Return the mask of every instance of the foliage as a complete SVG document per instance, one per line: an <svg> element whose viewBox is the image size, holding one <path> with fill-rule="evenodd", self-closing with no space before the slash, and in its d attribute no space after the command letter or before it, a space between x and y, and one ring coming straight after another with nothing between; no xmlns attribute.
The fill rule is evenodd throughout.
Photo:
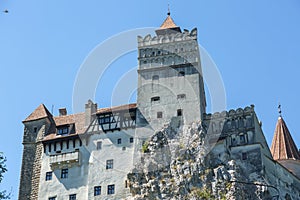
<svg viewBox="0 0 300 200"><path fill-rule="evenodd" d="M205 188L201 189L199 188L195 188L192 192L194 196L198 198L198 199L209 200L214 199L214 196L213 196L211 191L209 189Z"/></svg>
<svg viewBox="0 0 300 200"><path fill-rule="evenodd" d="M4 157L3 153L0 152L0 182L1 182L3 178L3 174L7 171L5 163L6 161L5 155Z"/></svg>
<svg viewBox="0 0 300 200"><path fill-rule="evenodd" d="M146 153L150 150L148 150L149 143L147 141L143 144L142 149L142 153Z"/></svg>
<svg viewBox="0 0 300 200"><path fill-rule="evenodd" d="M0 152L0 184L3 179L3 175L7 170L5 163L6 161L6 157L2 154L4 153ZM7 194L6 191L0 191L0 199L10 199L10 194Z"/></svg>

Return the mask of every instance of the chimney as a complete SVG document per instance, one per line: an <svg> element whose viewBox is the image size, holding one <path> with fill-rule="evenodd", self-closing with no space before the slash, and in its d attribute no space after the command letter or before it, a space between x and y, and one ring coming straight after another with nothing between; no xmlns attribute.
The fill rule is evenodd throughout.
<svg viewBox="0 0 300 200"><path fill-rule="evenodd" d="M65 108L60 108L59 111L59 116L66 116L67 114L67 109Z"/></svg>
<svg viewBox="0 0 300 200"><path fill-rule="evenodd" d="M88 100L87 104L85 104L85 126L89 126L92 123L96 116L97 108L97 104L92 101L93 100Z"/></svg>

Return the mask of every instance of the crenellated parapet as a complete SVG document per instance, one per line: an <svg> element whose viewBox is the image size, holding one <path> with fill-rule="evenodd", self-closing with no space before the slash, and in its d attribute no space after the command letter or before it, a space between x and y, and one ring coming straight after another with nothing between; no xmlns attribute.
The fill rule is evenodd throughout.
<svg viewBox="0 0 300 200"><path fill-rule="evenodd" d="M224 111L222 112L218 112L211 114L204 114L204 118L203 123L207 130L208 135L212 138L217 140L221 139L230 138L228 143L232 146L239 145L244 145L253 142L253 135L255 127L254 119L255 113L254 109L254 105L243 108L239 108L235 110Z"/></svg>
<svg viewBox="0 0 300 200"><path fill-rule="evenodd" d="M184 32L175 32L170 34L166 34L162 35L154 36L153 37L149 34L144 37L140 36L137 37L138 41L138 48L151 45L163 44L177 42L191 40L197 40L197 28L194 28L190 33L188 30L184 29Z"/></svg>
<svg viewBox="0 0 300 200"><path fill-rule="evenodd" d="M213 119L217 119L221 118L223 119L234 118L245 117L250 115L256 112L254 110L254 105L252 105L244 108L232 109L228 111L218 112L212 113L214 114L209 113L205 113L204 115L204 119L206 120Z"/></svg>
<svg viewBox="0 0 300 200"><path fill-rule="evenodd" d="M169 34L160 35L152 37L150 34L144 37L138 36L138 43L139 53L138 57L140 69L152 68L155 67L180 65L190 63L196 63L200 61L199 55L199 51L197 41L197 29L195 28L190 32L186 29L183 33L179 32L176 32Z"/></svg>

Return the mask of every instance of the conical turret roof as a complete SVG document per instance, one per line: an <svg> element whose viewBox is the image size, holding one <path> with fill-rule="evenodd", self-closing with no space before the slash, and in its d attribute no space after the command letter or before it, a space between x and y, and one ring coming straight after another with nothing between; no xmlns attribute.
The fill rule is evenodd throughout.
<svg viewBox="0 0 300 200"><path fill-rule="evenodd" d="M274 135L271 148L271 152L274 160L279 160L292 159L296 160L300 159L300 156L294 141L289 131L285 122L281 116L278 119L276 126Z"/></svg>
<svg viewBox="0 0 300 200"><path fill-rule="evenodd" d="M174 33L179 33L177 32L181 33L181 31L180 27L176 25L173 19L172 18L171 19L170 12L168 12L167 17L161 25L159 29L156 30L156 34L159 35L169 34Z"/></svg>
<svg viewBox="0 0 300 200"><path fill-rule="evenodd" d="M176 28L178 27L173 20L170 15L168 15L164 22L162 24L159 29L165 29Z"/></svg>

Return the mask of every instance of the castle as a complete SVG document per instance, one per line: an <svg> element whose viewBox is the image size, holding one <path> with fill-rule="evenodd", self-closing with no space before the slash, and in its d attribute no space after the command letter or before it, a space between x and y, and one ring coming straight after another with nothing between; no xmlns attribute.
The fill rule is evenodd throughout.
<svg viewBox="0 0 300 200"><path fill-rule="evenodd" d="M164 182L150 184L151 190L141 184L148 184L153 177L146 181L135 181L141 177L147 177L148 171L135 172L140 162L145 163L147 152L156 152L149 147L158 144L173 149L172 143L179 136L184 138L183 132L199 139L198 143L189 143L184 140L178 146L194 144L194 149L205 144L210 149L209 158L214 158L209 161L211 167L216 169L212 176L216 179L225 174L216 167L230 160L237 161L241 170L247 171L243 181L234 179L232 173L227 181L234 184L239 183L254 186L255 190L260 187L260 194L246 194L245 199L251 199L269 197L276 197L290 199L300 199L300 154L281 115L277 123L271 149L269 149L253 106L210 114L206 112L206 102L200 54L197 39L197 29L182 31L180 27L176 25L169 14L154 36L148 35L144 37L138 36L138 82L137 103L107 108L98 108L97 104L90 100L86 104L84 113L68 114L66 108L59 109L59 116L53 116L43 104L37 107L24 121L23 153L19 196L19 200L36 199L61 200L88 199L130 199L139 196L143 199L153 199L153 195L160 199L177 199L162 191ZM168 165L176 165L169 160L161 168L168 168L170 173L177 172L179 167L170 169ZM180 195L191 192L191 187ZM181 185L182 180L178 180L177 187ZM240 199L236 194L235 199Z"/></svg>

